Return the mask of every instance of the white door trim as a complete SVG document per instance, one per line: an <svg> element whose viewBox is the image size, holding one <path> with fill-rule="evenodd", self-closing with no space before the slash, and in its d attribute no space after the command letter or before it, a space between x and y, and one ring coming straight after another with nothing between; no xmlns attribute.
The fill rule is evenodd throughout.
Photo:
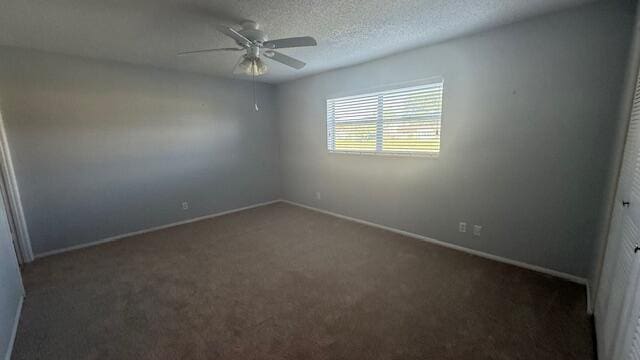
<svg viewBox="0 0 640 360"><path fill-rule="evenodd" d="M10 207L6 212L13 218L16 228L16 233L17 241L19 246L18 251L22 262L32 262L34 258L27 225L23 210L17 181L10 153L11 154L1 110L0 111L0 170L6 181L6 190Z"/></svg>

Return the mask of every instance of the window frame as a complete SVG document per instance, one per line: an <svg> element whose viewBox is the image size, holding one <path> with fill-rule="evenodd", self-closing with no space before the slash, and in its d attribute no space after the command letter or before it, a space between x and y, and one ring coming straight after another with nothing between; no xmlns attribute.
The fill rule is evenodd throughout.
<svg viewBox="0 0 640 360"><path fill-rule="evenodd" d="M347 92L331 94L325 97L324 102L324 110L325 114L324 119L324 148L328 154L345 155L358 155L390 157L405 157L428 158L437 159L442 151L442 143L444 129L445 87L445 79L441 75L432 77L404 82L393 83L374 87L360 89ZM329 112L328 101L337 99L369 95L408 88L433 84L436 83L442 83L442 103L440 115L439 149L437 153L420 152L379 151L376 149L375 151L339 150L331 150L329 147L329 121L328 116Z"/></svg>

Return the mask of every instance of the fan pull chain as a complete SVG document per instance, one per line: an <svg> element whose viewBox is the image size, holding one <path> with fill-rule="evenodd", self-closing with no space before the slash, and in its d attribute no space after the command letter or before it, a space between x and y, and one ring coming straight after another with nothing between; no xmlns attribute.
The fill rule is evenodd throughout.
<svg viewBox="0 0 640 360"><path fill-rule="evenodd" d="M252 79L253 91L253 95L254 107L256 112L260 110L259 109L257 103L256 91L255 74L255 70L256 66L252 66Z"/></svg>

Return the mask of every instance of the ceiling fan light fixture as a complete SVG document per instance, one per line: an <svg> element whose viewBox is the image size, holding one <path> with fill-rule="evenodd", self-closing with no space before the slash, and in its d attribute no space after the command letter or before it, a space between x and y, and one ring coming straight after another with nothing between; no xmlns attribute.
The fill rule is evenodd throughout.
<svg viewBox="0 0 640 360"><path fill-rule="evenodd" d="M258 76L262 75L266 73L268 69L266 65L260 58L250 57L245 56L238 66L241 71L245 74L251 76Z"/></svg>

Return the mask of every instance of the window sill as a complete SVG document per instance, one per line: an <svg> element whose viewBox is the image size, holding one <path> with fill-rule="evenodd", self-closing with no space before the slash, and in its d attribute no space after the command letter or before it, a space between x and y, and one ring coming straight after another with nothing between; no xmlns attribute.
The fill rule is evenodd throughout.
<svg viewBox="0 0 640 360"><path fill-rule="evenodd" d="M328 151L329 154L344 155L358 155L388 157L397 157L420 158L427 158L436 159L439 157L439 153L429 154L431 153L405 153L399 152L401 153L393 152L369 152L347 151Z"/></svg>

